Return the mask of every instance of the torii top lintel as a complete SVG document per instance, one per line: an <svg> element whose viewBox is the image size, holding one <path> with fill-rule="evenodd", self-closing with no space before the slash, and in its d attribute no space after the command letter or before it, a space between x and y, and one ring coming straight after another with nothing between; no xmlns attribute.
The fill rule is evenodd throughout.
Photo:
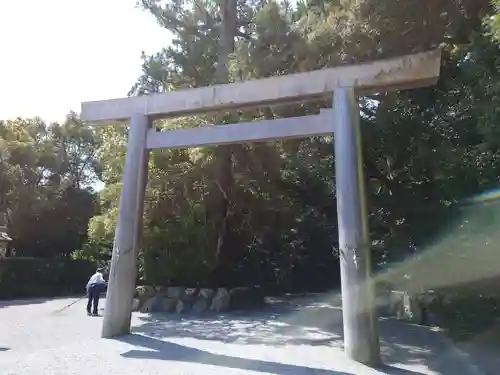
<svg viewBox="0 0 500 375"><path fill-rule="evenodd" d="M436 83L440 73L441 49L436 50L355 65L347 65L308 72L213 86L188 89L151 95L87 102L82 103L81 117L83 121L106 123L128 120L133 114L143 114L155 118L163 118L190 115L221 110L239 109L284 103L305 101L330 95L338 87L354 87L360 95L429 86Z"/></svg>

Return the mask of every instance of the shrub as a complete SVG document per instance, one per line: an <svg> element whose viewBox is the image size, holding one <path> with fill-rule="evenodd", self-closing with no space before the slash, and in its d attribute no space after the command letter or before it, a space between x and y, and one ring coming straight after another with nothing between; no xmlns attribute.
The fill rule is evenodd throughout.
<svg viewBox="0 0 500 375"><path fill-rule="evenodd" d="M8 258L0 260L0 299L51 297L78 294L84 294L86 282L92 273L95 272L95 263L85 260L71 260L28 258Z"/></svg>

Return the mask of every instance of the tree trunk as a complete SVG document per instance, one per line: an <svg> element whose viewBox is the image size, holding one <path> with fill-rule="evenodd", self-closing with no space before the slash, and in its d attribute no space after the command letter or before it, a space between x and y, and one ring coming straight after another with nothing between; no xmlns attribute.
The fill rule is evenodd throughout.
<svg viewBox="0 0 500 375"><path fill-rule="evenodd" d="M219 214L219 220L218 237L216 247L216 260L220 263L224 263L224 251L227 251L227 238L229 230L229 222L231 214L232 198L232 192L234 183L232 161L232 146L217 146L216 149L217 172L216 181L220 191ZM221 23L219 26L219 45L218 58L215 76L215 83L220 84L229 82L229 74L228 65L230 55L233 53L235 46L234 38L236 33L237 13L237 0L219 0L219 4L221 15ZM216 124L220 124L223 117L219 115L215 119Z"/></svg>

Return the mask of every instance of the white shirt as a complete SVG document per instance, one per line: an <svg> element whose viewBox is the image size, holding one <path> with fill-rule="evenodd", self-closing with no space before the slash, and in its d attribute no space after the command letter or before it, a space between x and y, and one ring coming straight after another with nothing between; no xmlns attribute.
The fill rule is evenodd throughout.
<svg viewBox="0 0 500 375"><path fill-rule="evenodd" d="M97 272L91 276L87 284L87 287L91 285L92 284L105 284L106 282L103 277L102 273L98 272Z"/></svg>

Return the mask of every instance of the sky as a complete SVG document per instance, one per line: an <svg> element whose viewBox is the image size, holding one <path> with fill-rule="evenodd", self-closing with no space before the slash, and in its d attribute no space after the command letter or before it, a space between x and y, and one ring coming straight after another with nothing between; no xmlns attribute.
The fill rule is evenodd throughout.
<svg viewBox="0 0 500 375"><path fill-rule="evenodd" d="M79 112L82 101L109 99L125 96L141 73L141 50L151 54L159 51L170 42L169 33L158 25L152 15L135 7L136 0L0 0L0 119L38 116L47 121L62 121L70 110Z"/></svg>

